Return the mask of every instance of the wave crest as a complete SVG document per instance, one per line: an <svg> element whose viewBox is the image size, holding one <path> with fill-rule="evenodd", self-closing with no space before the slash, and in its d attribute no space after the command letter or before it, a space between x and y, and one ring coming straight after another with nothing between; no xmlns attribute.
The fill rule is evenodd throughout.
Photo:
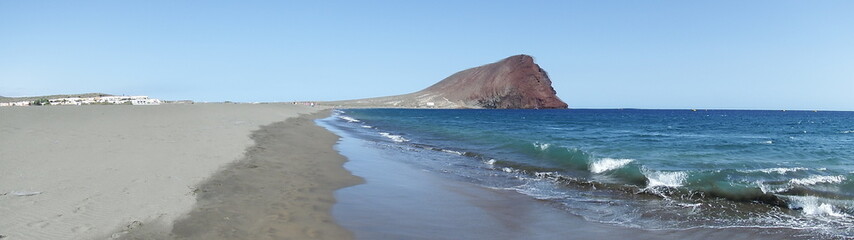
<svg viewBox="0 0 854 240"><path fill-rule="evenodd" d="M809 170L810 169L802 167L798 167L786 168L779 167L777 168L769 168L752 170L748 170L742 171L747 173L758 172L769 173L785 174L789 172L793 172Z"/></svg>
<svg viewBox="0 0 854 240"><path fill-rule="evenodd" d="M824 203L819 200L819 198L812 196L804 196L802 197L789 197L792 201L790 208L802 210L803 213L807 215L821 216L844 217L846 216L846 214L837 210L832 204Z"/></svg>
<svg viewBox="0 0 854 240"><path fill-rule="evenodd" d="M360 120L347 116L342 116L340 115L337 117L348 122L353 123L357 122L361 122Z"/></svg>
<svg viewBox="0 0 854 240"><path fill-rule="evenodd" d="M674 188L683 186L688 177L687 173L679 171L672 172L656 171L648 171L643 174L646 176L648 182L646 187L669 187Z"/></svg>
<svg viewBox="0 0 854 240"><path fill-rule="evenodd" d="M838 176L825 176L816 175L805 178L793 179L789 181L790 184L807 186L808 185L813 185L823 183L839 183L845 180L846 178L840 175Z"/></svg>
<svg viewBox="0 0 854 240"><path fill-rule="evenodd" d="M544 151L550 148L551 144L547 143L544 143L536 142L532 144L537 148L542 151Z"/></svg>
<svg viewBox="0 0 854 240"><path fill-rule="evenodd" d="M409 140L399 135L396 135L384 132L380 132L379 134L385 137L390 139L395 142L405 142L409 141Z"/></svg>
<svg viewBox="0 0 854 240"><path fill-rule="evenodd" d="M634 161L634 159L619 159L607 158L603 158L590 164L590 171L593 173L601 173L612 170L620 168Z"/></svg>

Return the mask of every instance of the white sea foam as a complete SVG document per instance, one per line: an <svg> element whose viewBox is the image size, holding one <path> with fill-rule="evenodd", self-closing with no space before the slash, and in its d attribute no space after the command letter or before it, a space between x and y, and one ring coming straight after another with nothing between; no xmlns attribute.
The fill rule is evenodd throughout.
<svg viewBox="0 0 854 240"><path fill-rule="evenodd" d="M678 171L674 172L652 171L648 171L644 173L648 180L648 187L659 187L657 186L666 187L674 187L672 188L683 186L687 178L687 173Z"/></svg>
<svg viewBox="0 0 854 240"><path fill-rule="evenodd" d="M747 173L755 172L772 173L785 174L789 172L795 172L799 171L808 170L808 168L800 167L793 167L791 168L768 168L764 169L748 170L742 171L745 172L749 172Z"/></svg>
<svg viewBox="0 0 854 240"><path fill-rule="evenodd" d="M803 208L804 213L808 214L809 215L827 215L837 217L841 217L845 215L836 211L835 211L832 205L824 203L822 203L816 207L813 205L808 205Z"/></svg>
<svg viewBox="0 0 854 240"><path fill-rule="evenodd" d="M490 165L494 165L496 162L496 160L495 159L491 159L486 162L486 163Z"/></svg>
<svg viewBox="0 0 854 240"><path fill-rule="evenodd" d="M702 203L692 203L694 204L688 203L677 203L679 202L675 203L679 206L687 208L696 208L702 206Z"/></svg>
<svg viewBox="0 0 854 240"><path fill-rule="evenodd" d="M768 189L766 185L761 181L756 181L755 183L763 193L768 193L773 190Z"/></svg>
<svg viewBox="0 0 854 240"><path fill-rule="evenodd" d="M767 141L763 141L762 144L773 144L773 141L769 140Z"/></svg>
<svg viewBox="0 0 854 240"><path fill-rule="evenodd" d="M513 169L507 167L503 167L505 168L502 168L502 171L509 173L513 172Z"/></svg>
<svg viewBox="0 0 854 240"><path fill-rule="evenodd" d="M368 125L363 125L360 127L367 128L374 128L372 126Z"/></svg>
<svg viewBox="0 0 854 240"><path fill-rule="evenodd" d="M795 179L791 179L788 183L799 185L813 185L821 183L839 183L845 180L845 177L840 175L841 176L825 176L815 175L805 178Z"/></svg>
<svg viewBox="0 0 854 240"><path fill-rule="evenodd" d="M755 183L763 193L777 193L785 191L789 189L791 188L786 186L777 188L772 188L771 186L767 186L763 181L759 180L760 181L756 181Z"/></svg>
<svg viewBox="0 0 854 240"><path fill-rule="evenodd" d="M461 156L465 153L462 152L451 150L442 149L441 151L443 152L450 153L458 155L462 155Z"/></svg>
<svg viewBox="0 0 854 240"><path fill-rule="evenodd" d="M845 130L847 131L842 131L839 133L846 134L854 133L854 130Z"/></svg>
<svg viewBox="0 0 854 240"><path fill-rule="evenodd" d="M385 137L390 139L395 142L403 142L410 141L399 135L395 135L388 133L384 132L380 132L379 134Z"/></svg>
<svg viewBox="0 0 854 240"><path fill-rule="evenodd" d="M357 122L361 122L361 121L351 117L347 116L341 116L339 115L338 117L343 120L347 121L351 123Z"/></svg>
<svg viewBox="0 0 854 240"><path fill-rule="evenodd" d="M542 151L544 151L550 147L551 145L547 143L534 142L533 145Z"/></svg>
<svg viewBox="0 0 854 240"><path fill-rule="evenodd" d="M805 215L822 216L843 217L847 215L846 214L836 210L834 206L830 204L820 202L818 197L812 196L793 196L789 198L792 200L791 207L794 209L801 209Z"/></svg>
<svg viewBox="0 0 854 240"><path fill-rule="evenodd" d="M508 188L508 190L513 190L519 193L530 196L536 199L542 200L557 199L563 199L567 197L566 192L561 191L553 189L552 183L540 181L533 181L535 182L530 182L523 185L514 187Z"/></svg>
<svg viewBox="0 0 854 240"><path fill-rule="evenodd" d="M619 159L607 158L603 158L590 164L589 168L592 173L600 173L620 168L634 161L633 159Z"/></svg>

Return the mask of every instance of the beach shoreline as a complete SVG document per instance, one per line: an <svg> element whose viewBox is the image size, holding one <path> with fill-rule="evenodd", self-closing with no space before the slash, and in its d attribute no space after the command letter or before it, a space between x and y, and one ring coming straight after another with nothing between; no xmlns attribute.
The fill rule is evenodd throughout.
<svg viewBox="0 0 854 240"><path fill-rule="evenodd" d="M358 138L329 124L337 118L328 109L282 104L197 104L193 105L136 106L103 106L23 108L5 112L0 132L4 133L1 163L7 173L2 176L0 214L13 217L0 220L0 234L13 239L372 239L380 238L433 239L487 238L496 239L550 239L572 236L583 238L684 239L728 238L733 239L769 238L807 238L790 229L724 228L700 228L683 230L652 230L592 222L563 210L559 206L512 191L488 188L419 168L397 158L406 156L387 152L370 140ZM34 141L50 151L29 147L11 148L13 140ZM117 121L124 124L97 123L94 119ZM130 119L144 124L124 126ZM84 148L93 142L107 146ZM164 140L175 141L164 145L154 144ZM24 123L46 126L37 129ZM60 193L67 198L52 198ZM52 122L63 118L61 125ZM72 163L56 159L72 159Z"/></svg>
<svg viewBox="0 0 854 240"><path fill-rule="evenodd" d="M718 228L713 226L678 229L670 228L651 228L635 227L591 221L566 209L564 205L545 199L537 199L519 192L515 189L491 188L479 184L468 174L457 175L452 169L463 166L433 155L431 151L424 151L388 136L379 135L366 129L366 123L345 115L319 120L320 124L342 138L335 148L350 160L343 166L353 174L365 179L366 183L335 191L339 201L332 210L337 222L352 231L358 239L557 239L570 237L582 239L615 239L619 238L642 239L809 239L811 235L805 232L787 228L768 228L749 226ZM428 167L431 161L443 167ZM404 137L410 137L407 133L396 132Z"/></svg>

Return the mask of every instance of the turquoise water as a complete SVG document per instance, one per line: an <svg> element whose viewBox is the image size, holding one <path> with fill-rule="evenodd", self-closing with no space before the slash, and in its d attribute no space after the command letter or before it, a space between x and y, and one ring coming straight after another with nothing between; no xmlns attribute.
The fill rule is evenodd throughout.
<svg viewBox="0 0 854 240"><path fill-rule="evenodd" d="M701 227L724 228L735 227L786 228L800 229L820 237L854 237L854 112L635 110L439 110L356 109L337 111L334 124L366 139L385 143L388 148L417 154L400 154L401 160L464 181L473 182L489 188L510 190L561 205L562 209L583 216L588 220L649 229L679 229Z"/></svg>

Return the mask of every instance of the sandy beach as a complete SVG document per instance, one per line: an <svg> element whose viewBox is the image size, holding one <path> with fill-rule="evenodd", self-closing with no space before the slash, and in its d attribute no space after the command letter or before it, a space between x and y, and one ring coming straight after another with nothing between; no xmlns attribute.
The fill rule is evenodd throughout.
<svg viewBox="0 0 854 240"><path fill-rule="evenodd" d="M126 233L150 229L154 232L168 230L176 219L184 219L177 236L202 239L207 235L193 230L193 219L204 211L193 210L198 198L204 197L219 185L215 174L253 155L244 153L268 154L263 147L255 145L257 138L268 136L261 132L251 133L264 126L320 110L316 108L286 104L193 104L187 105L132 106L13 107L0 109L0 217L0 234L6 239L95 239L129 237ZM316 220L333 226L326 212L334 201L331 197L332 190L324 187L335 185L322 182L300 182L295 180L290 186L302 193L288 192L288 196L318 203L301 207L306 214L276 215L297 222L306 221L321 229L282 230L274 236L292 236L332 234L312 222ZM290 128L315 127L304 131L290 131L308 135L283 138L309 145L325 147L300 149L280 148L276 150L289 151L288 156L305 157L320 152L334 156L325 158L337 161L333 167L319 167L307 163L305 170L290 169L302 174L315 174L331 168L331 175L340 176L348 181L357 181L339 166L345 160L330 148L338 138L304 119L307 123L290 124ZM250 189L235 185L231 196L239 197ZM249 232L267 232L271 229L248 229ZM337 228L338 236L346 236L347 232ZM210 199L218 205L226 200ZM248 209L238 214L248 217ZM279 142L283 146L299 146ZM200 200L201 207L208 202ZM259 160L255 158L240 163Z"/></svg>
<svg viewBox="0 0 854 240"><path fill-rule="evenodd" d="M659 239L704 239L805 238L790 230L743 228L726 229L702 228L686 230L645 230L591 222L562 210L558 206L510 191L486 188L418 168L398 158L409 156L387 152L375 142L360 139L330 125L330 110L287 104L192 104L194 105L29 107L0 109L0 214L0 233L3 239L399 239L557 239L573 236L585 239L608 238Z"/></svg>

